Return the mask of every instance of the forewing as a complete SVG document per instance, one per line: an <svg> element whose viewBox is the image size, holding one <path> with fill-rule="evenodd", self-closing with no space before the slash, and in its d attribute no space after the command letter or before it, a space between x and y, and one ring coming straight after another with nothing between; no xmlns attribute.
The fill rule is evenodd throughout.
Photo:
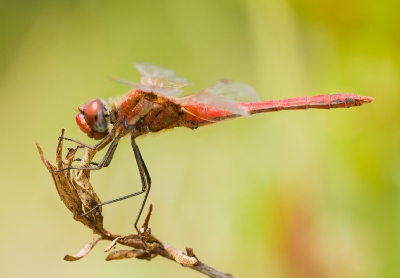
<svg viewBox="0 0 400 278"><path fill-rule="evenodd" d="M138 83L135 83L121 78L115 77L111 77L111 81L112 80L119 83L132 87L139 89L145 92L154 92L156 88Z"/></svg>
<svg viewBox="0 0 400 278"><path fill-rule="evenodd" d="M160 95L176 97L180 95L182 92L180 88L190 84L188 80L175 74L173 70L163 68L159 66L150 63L144 62L136 62L135 66L141 74L142 76L140 83L133 82L120 78L112 77L112 80L141 90L145 92L153 92Z"/></svg>
<svg viewBox="0 0 400 278"><path fill-rule="evenodd" d="M171 77L176 75L174 71L173 70L164 68L147 62L137 62L136 61L135 66L142 76L152 76L156 78L160 78Z"/></svg>
<svg viewBox="0 0 400 278"><path fill-rule="evenodd" d="M150 63L144 62L136 62L135 66L141 74L142 76L141 80L141 84L148 86L154 87L165 88L178 89L185 86L189 85L191 83L186 79L177 75L173 70L164 68Z"/></svg>
<svg viewBox="0 0 400 278"><path fill-rule="evenodd" d="M182 90L178 89L168 88L164 88L146 85L140 83L136 83L123 79L115 77L112 77L112 81L113 80L119 83L133 87L141 90L145 92L152 92L166 96L171 96L176 97L180 95Z"/></svg>

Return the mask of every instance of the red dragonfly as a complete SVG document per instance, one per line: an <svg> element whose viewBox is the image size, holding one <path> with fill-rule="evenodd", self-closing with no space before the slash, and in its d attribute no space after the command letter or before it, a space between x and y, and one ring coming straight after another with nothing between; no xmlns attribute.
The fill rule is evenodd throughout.
<svg viewBox="0 0 400 278"><path fill-rule="evenodd" d="M230 80L222 79L200 92L193 95L180 98L181 88L190 84L188 80L175 74L173 70L166 69L149 63L142 62L135 65L142 76L139 84L120 79L115 80L135 88L124 97L110 100L110 109L103 100L97 98L90 101L86 104L78 107L79 112L75 117L79 128L91 138L102 141L92 147L77 140L63 137L63 139L72 141L95 150L101 150L110 144L106 153L100 162L86 168L71 166L61 170L72 169L96 170L109 166L119 142L121 138L129 134L131 138L131 143L140 175L142 186L141 190L122 197L97 204L83 215L86 215L101 206L145 193L144 199L135 222L135 229L141 215L151 187L151 179L148 171L135 140L138 136L176 127L186 127L191 129L243 116L248 117L253 114L285 110L347 108L373 102L373 98L343 93L330 95L328 94L309 97L299 97L280 100L260 101L256 91L248 85ZM110 123L114 127L109 129Z"/></svg>

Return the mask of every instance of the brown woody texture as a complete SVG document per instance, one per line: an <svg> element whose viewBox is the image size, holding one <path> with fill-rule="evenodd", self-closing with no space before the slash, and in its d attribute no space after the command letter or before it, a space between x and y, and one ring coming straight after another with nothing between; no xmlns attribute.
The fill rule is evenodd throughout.
<svg viewBox="0 0 400 278"><path fill-rule="evenodd" d="M148 226L152 210L152 205L150 205L146 218L138 234L132 234L124 236L112 233L107 230L103 227L103 223L102 206L85 216L81 216L84 212L89 210L101 201L94 191L90 181L90 170L79 170L73 171L69 170L61 171L57 171L72 165L77 150L83 146L77 146L69 149L64 159L62 157L63 140L59 138L56 150L56 161L55 165L49 162L44 156L43 152L38 143L36 143L40 157L42 161L52 176L56 189L62 201L67 208L72 213L75 220L80 222L99 236L86 244L79 252L74 255L66 255L63 260L70 261L76 261L86 256L100 240L107 240L111 242L104 251L107 252L118 244L133 248L128 250L119 250L111 252L106 258L107 261L134 258L149 261L158 256L163 257L200 272L211 277L233 277L232 275L220 272L205 264L198 260L191 248L186 248L187 255L168 244L159 240L151 233L151 229ZM84 155L80 163L80 167L88 167L97 152L88 148L84 148ZM64 134L64 128L61 132L61 138Z"/></svg>

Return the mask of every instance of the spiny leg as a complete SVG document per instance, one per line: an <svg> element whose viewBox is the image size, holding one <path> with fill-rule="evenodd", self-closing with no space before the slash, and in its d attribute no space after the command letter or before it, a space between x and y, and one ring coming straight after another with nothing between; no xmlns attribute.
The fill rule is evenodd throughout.
<svg viewBox="0 0 400 278"><path fill-rule="evenodd" d="M132 135L131 139L131 143L134 154L141 178L142 188L141 190L128 195L107 201L100 203L96 205L88 211L81 215L84 216L101 206L116 202L136 196L137 196L143 193L146 193L139 212L134 225L136 230L139 232L137 225L145 205L149 192L151 185L151 179L149 173L142 157L139 149L135 141L135 139ZM104 167L108 166L109 161L105 163ZM103 163L101 162L99 165Z"/></svg>
<svg viewBox="0 0 400 278"><path fill-rule="evenodd" d="M101 163L91 161L90 164L91 165L97 166ZM77 158L73 160L73 162L82 161L82 158Z"/></svg>
<svg viewBox="0 0 400 278"><path fill-rule="evenodd" d="M135 156L135 157L139 171L141 177L142 185L142 191L138 194L141 194L145 192L145 195L141 206L137 217L134 224L136 230L139 232L138 227L137 229L137 224L143 211L146 202L150 191L151 185L151 178L144 161L142 157L139 149L135 141L135 139L133 135L131 138L131 143Z"/></svg>
<svg viewBox="0 0 400 278"><path fill-rule="evenodd" d="M110 164L120 139L120 135L117 135L113 140L105 155L99 163L90 163L92 164L96 166L97 167L91 167L69 166L65 168L56 170L56 172L73 169L82 170L98 170L104 167L106 167ZM75 142L79 142L78 140L72 139ZM98 145L102 143L103 141L98 144ZM94 150L97 145L93 148ZM81 159L76 159L79 160Z"/></svg>
<svg viewBox="0 0 400 278"><path fill-rule="evenodd" d="M113 142L107 151L106 155L103 157L102 162L105 161L107 156L109 156L110 149L111 149L113 144L118 144L119 138L122 138L121 134L115 135L116 134L116 130L115 128L98 143L94 146L90 146L78 140L72 138L68 138L63 136L59 136L59 140L65 140L77 143L81 149L85 147L88 148L92 150L100 151L101 150L105 147L111 142ZM94 162L90 164L95 165L97 167L86 167L88 168L74 166L70 166L66 168L56 170L58 172L71 169L92 170L97 170L103 168L101 167L106 167L105 165L100 167L101 161L97 166ZM111 155L111 159L114 151L115 151L116 145ZM79 159L74 160L79 162ZM107 167L110 162L110 160L107 165Z"/></svg>
<svg viewBox="0 0 400 278"><path fill-rule="evenodd" d="M70 141L76 143L81 146L84 147L86 147L90 149L99 151L105 147L107 145L113 140L115 136L115 132L113 131L107 135L98 143L94 146L87 145L87 144L83 142L72 138L68 138L63 136L59 136L59 139Z"/></svg>

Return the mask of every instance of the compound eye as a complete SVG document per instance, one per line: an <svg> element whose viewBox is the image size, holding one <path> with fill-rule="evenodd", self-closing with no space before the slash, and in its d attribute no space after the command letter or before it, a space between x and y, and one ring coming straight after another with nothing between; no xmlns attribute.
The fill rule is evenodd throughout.
<svg viewBox="0 0 400 278"><path fill-rule="evenodd" d="M102 100L98 99L93 99L86 104L81 111L81 113L83 112L84 117L87 124L93 131L100 133L104 132L108 130L108 110L105 104Z"/></svg>

